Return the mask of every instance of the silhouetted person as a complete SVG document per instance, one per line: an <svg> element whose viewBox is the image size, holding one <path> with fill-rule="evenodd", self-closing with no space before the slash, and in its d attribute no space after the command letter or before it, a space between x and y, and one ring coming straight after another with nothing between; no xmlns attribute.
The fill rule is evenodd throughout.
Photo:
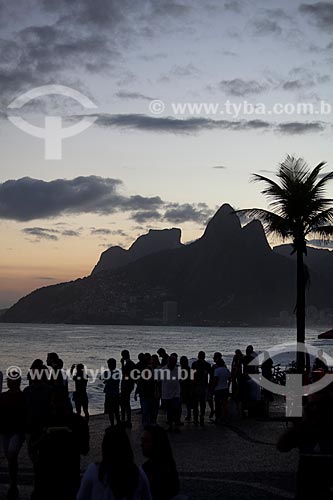
<svg viewBox="0 0 333 500"><path fill-rule="evenodd" d="M255 364L251 364L258 354L253 350L253 346L249 345L246 349L246 353L244 357L243 358L243 373L248 374L254 374L259 372L259 368Z"/></svg>
<svg viewBox="0 0 333 500"><path fill-rule="evenodd" d="M46 363L49 368L49 383L53 386L64 386L68 393L68 381L64 376L62 372L63 366L63 360L59 358L58 353L52 352L47 354L47 359Z"/></svg>
<svg viewBox="0 0 333 500"><path fill-rule="evenodd" d="M214 391L215 399L216 419L216 423L221 423L221 421L227 417L228 409L229 387L231 376L230 372L226 366L224 361L222 358L218 358L216 363L216 367L214 371Z"/></svg>
<svg viewBox="0 0 333 500"><path fill-rule="evenodd" d="M314 371L318 370L322 370L325 372L329 371L328 370L327 362L323 356L323 352L320 348L320 350L318 350L318 354L314 361L313 365L313 369Z"/></svg>
<svg viewBox="0 0 333 500"><path fill-rule="evenodd" d="M50 406L52 387L48 382L48 370L41 359L36 359L32 364L28 373L29 386L25 388L23 392L26 400L26 407L27 411L26 422L26 427L28 451L31 460L34 463L36 459L36 445L49 418Z"/></svg>
<svg viewBox="0 0 333 500"><path fill-rule="evenodd" d="M143 471L135 464L132 450L129 439L124 429L120 427L110 428L105 430L102 446L102 460L100 464L93 463L89 465L83 477L79 491L76 500L118 500L122 499L141 500L151 500L151 495L148 480Z"/></svg>
<svg viewBox="0 0 333 500"><path fill-rule="evenodd" d="M81 411L82 409L87 421L89 420L88 401L87 389L88 377L83 364L81 363L76 365L73 365L71 369L71 373L73 376L73 380L75 384L75 391L73 395L73 400L75 405L76 413L81 416Z"/></svg>
<svg viewBox="0 0 333 500"><path fill-rule="evenodd" d="M120 384L120 372L116 368L116 361L114 358L110 358L107 362L108 366L108 371L104 375L105 380L104 381L105 405L105 411L109 416L109 420L112 428L115 424L120 424L120 394L119 390Z"/></svg>
<svg viewBox="0 0 333 500"><path fill-rule="evenodd" d="M130 355L128 350L123 350L121 354L122 377L121 384L121 417L122 421L126 426L130 428L132 427L131 418L131 407L130 400L131 394L134 388L134 382L131 373L136 367L134 362L130 359Z"/></svg>
<svg viewBox="0 0 333 500"><path fill-rule="evenodd" d="M169 356L164 348L159 348L157 351L157 353L161 359L160 362L160 366L163 367L167 366L168 361L169 357Z"/></svg>
<svg viewBox="0 0 333 500"><path fill-rule="evenodd" d="M142 415L142 425L144 426L156 423L156 417L155 386L154 373L152 365L152 358L150 354L146 353L142 362L137 364L137 369L140 369L141 375L137 382L137 386L135 394L135 399L137 399L137 395L139 395Z"/></svg>
<svg viewBox="0 0 333 500"><path fill-rule="evenodd" d="M80 454L87 454L89 450L89 435L88 424L84 418L74 413L65 388L56 385L52 390L49 419L36 445L37 449L37 457L34 468L35 476L34 490L32 500L75 500L80 482Z"/></svg>
<svg viewBox="0 0 333 500"><path fill-rule="evenodd" d="M147 426L143 434L141 443L143 455L148 459L142 467L149 481L151 491L153 500L170 500L179 494L179 481L178 474L167 434L160 426Z"/></svg>
<svg viewBox="0 0 333 500"><path fill-rule="evenodd" d="M170 355L167 367L161 369L162 380L161 384L162 388L162 400L165 401L167 413L167 419L170 431L175 429L175 432L179 432L181 412L180 385L179 377L180 379L179 368L176 363L176 358Z"/></svg>
<svg viewBox="0 0 333 500"><path fill-rule="evenodd" d="M193 411L194 417L194 423L197 425L199 421L199 406L200 408L200 425L203 426L204 425L204 421L206 406L206 402L208 390L209 379L211 372L211 366L205 359L205 352L201 351L198 353L198 357L197 361L193 362L192 367L195 371L194 378L194 394L193 392L194 407Z"/></svg>
<svg viewBox="0 0 333 500"><path fill-rule="evenodd" d="M213 356L213 359L214 363L211 368L210 378L209 382L207 400L210 410L209 418L213 418L215 414L214 399L214 371L217 366L217 363L216 365L218 359L222 359L222 353L220 352L215 352Z"/></svg>
<svg viewBox="0 0 333 500"><path fill-rule="evenodd" d="M12 374L12 378L7 378L7 382L8 390L0 394L0 433L2 436L4 453L8 463L9 487L7 498L11 500L17 499L19 495L17 484L18 464L18 456L25 438L26 412L25 398L20 388L21 380L20 373Z"/></svg>
<svg viewBox="0 0 333 500"><path fill-rule="evenodd" d="M231 367L232 390L232 394L233 398L237 400L240 396L241 385L241 381L243 372L243 355L240 349L236 349L235 352L232 362Z"/></svg>
<svg viewBox="0 0 333 500"><path fill-rule="evenodd" d="M146 357L144 353L139 353L138 357L138 361L136 365L136 368L141 371L147 366L147 362Z"/></svg>

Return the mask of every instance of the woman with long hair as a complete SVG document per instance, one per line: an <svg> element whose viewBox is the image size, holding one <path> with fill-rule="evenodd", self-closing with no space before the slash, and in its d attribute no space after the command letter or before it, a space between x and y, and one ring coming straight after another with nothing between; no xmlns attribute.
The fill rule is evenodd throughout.
<svg viewBox="0 0 333 500"><path fill-rule="evenodd" d="M100 464L90 464L87 469L82 479L81 486L77 496L77 500L151 500L151 495L148 481L144 473L137 466L134 461L133 453L130 442L125 430L120 427L110 427L106 429L102 444L102 460Z"/></svg>
<svg viewBox="0 0 333 500"><path fill-rule="evenodd" d="M167 434L165 430L157 425L154 426L146 426L142 438L142 451L147 460L142 467L149 481L151 491L153 500L169 500L178 495L179 491L179 481L178 474Z"/></svg>

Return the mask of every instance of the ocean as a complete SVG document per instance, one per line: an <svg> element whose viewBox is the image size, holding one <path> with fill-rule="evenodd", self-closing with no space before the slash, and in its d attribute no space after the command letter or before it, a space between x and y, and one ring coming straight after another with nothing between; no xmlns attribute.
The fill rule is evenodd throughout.
<svg viewBox="0 0 333 500"><path fill-rule="evenodd" d="M17 366L22 370L23 386L26 385L26 374L33 360L39 358L46 360L47 352L57 352L64 362L64 368L69 369L73 363L82 363L91 369L96 370L106 366L106 360L111 357L116 358L120 368L120 353L122 349L128 349L133 360L137 362L137 357L140 352L148 352L155 353L159 347L164 347L169 353L176 352L189 358L195 358L199 350L204 350L209 361L215 351L221 351L228 366L230 365L235 349L239 348L244 352L247 345L252 344L257 353L279 344L295 341L296 333L295 328L268 328L232 327L231 328L147 326L77 325L5 324L0 322L0 370L5 374L8 367ZM103 412L104 395L102 382L88 383L89 410L92 415ZM317 335L325 329L307 329L306 341L317 349L322 349L333 357L333 341L322 341L317 339ZM274 362L283 362L282 358L277 357ZM70 383L70 390L74 389Z"/></svg>

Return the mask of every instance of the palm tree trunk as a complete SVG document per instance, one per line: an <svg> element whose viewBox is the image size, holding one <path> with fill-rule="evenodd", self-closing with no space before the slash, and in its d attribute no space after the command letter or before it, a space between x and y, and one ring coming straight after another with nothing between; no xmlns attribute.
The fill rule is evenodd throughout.
<svg viewBox="0 0 333 500"><path fill-rule="evenodd" d="M296 310L297 324L297 342L303 344L304 344L305 340L305 277L303 257L303 253L302 248L297 248L297 306ZM299 373L303 373L305 365L303 352L297 352L297 366Z"/></svg>

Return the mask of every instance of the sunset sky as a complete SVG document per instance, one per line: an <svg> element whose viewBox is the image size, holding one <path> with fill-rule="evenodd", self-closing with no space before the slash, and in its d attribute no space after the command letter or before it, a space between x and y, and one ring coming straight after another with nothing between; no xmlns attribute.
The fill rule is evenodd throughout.
<svg viewBox="0 0 333 500"><path fill-rule="evenodd" d="M153 228L181 227L183 243L200 236L208 219L220 205L226 202L237 208L266 205L259 186L249 182L252 171L273 177L275 168L287 153L303 157L313 166L323 160L328 162L327 171L333 168L332 133L332 113L323 112L322 102L333 105L333 2L311 2L260 0L225 1L179 0L18 0L11 2L0 0L0 136L1 158L0 199L0 308L5 308L35 288L84 276L90 273L103 250L112 245L129 246L137 236ZM15 114L38 126L43 126L45 115L64 116L64 126L70 126L89 113L94 115L95 123L79 135L63 140L62 160L45 160L43 141L18 129L7 118L8 114ZM66 86L81 92L97 106L95 110L87 110L70 98L61 96L41 97L10 113L7 105L26 91L49 84ZM174 113L173 103L216 103L220 105L217 113L202 111L195 115ZM266 112L236 115L220 112L226 100L234 104L251 103ZM312 103L314 114L289 112L298 103ZM161 100L166 108L159 114L152 113L150 104L155 100ZM273 113L275 103L290 106L281 113ZM333 182L328 196L333 197Z"/></svg>

